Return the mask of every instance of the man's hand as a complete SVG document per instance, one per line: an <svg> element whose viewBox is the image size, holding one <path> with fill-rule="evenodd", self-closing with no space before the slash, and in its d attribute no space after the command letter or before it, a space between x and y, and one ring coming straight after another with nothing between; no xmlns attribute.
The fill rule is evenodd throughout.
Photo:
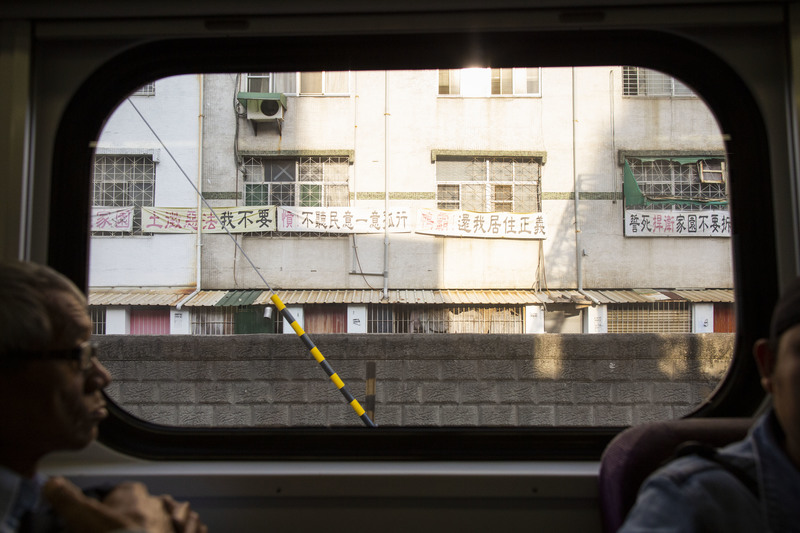
<svg viewBox="0 0 800 533"><path fill-rule="evenodd" d="M207 527L200 522L197 513L191 510L188 503L178 503L170 496L152 496L142 483L124 483L114 488L102 502L86 497L80 489L62 477L55 477L48 481L43 490L44 496L71 531L83 533L105 533L120 529L144 530L150 533L207 533Z"/></svg>

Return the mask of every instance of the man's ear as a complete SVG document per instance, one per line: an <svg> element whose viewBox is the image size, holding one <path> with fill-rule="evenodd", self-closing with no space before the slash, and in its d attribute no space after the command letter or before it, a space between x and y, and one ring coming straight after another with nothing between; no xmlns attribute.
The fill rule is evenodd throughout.
<svg viewBox="0 0 800 533"><path fill-rule="evenodd" d="M761 383L763 387L768 393L772 393L772 377L776 359L776 355L768 339L761 339L757 340L753 349L754 356L761 376Z"/></svg>

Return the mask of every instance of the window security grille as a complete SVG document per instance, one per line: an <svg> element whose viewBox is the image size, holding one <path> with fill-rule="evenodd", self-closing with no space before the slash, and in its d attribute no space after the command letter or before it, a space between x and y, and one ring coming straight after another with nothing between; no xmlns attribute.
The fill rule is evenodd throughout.
<svg viewBox="0 0 800 533"><path fill-rule="evenodd" d="M653 303L617 304L608 306L607 323L609 333L691 333L691 311L688 302L656 302Z"/></svg>
<svg viewBox="0 0 800 533"><path fill-rule="evenodd" d="M106 207L153 206L155 189L155 163L150 155L97 155L94 160L93 177L93 194L92 205ZM132 233L137 234L141 233L141 211L135 209L132 228Z"/></svg>
<svg viewBox="0 0 800 533"><path fill-rule="evenodd" d="M230 335L234 334L234 330L236 307L196 307L191 310L191 323L193 335Z"/></svg>
<svg viewBox="0 0 800 533"><path fill-rule="evenodd" d="M493 307L439 306L375 305L368 306L367 333L491 333L520 334L524 332L524 309L520 306Z"/></svg>
<svg viewBox="0 0 800 533"><path fill-rule="evenodd" d="M637 184L643 195L651 200L675 200L670 204L653 204L645 206L626 204L628 208L659 210L671 208L690 211L726 209L728 205L707 205L689 202L680 204L681 200L726 202L727 195L724 160L718 159L701 160L685 163L668 159L646 161L634 158L627 160Z"/></svg>
<svg viewBox="0 0 800 533"><path fill-rule="evenodd" d="M540 171L539 161L532 158L495 157L496 158L440 159L436 161L437 183L437 205L438 209L462 210L484 212L500 211L517 212L539 212L541 208Z"/></svg>
<svg viewBox="0 0 800 533"><path fill-rule="evenodd" d="M104 307L94 306L89 306L89 312L92 323L92 335L106 335L106 310Z"/></svg>
<svg viewBox="0 0 800 533"><path fill-rule="evenodd" d="M132 93L132 96L155 96L155 81L150 83L146 84L141 87Z"/></svg>
<svg viewBox="0 0 800 533"><path fill-rule="evenodd" d="M255 157L247 157L243 160L242 169L245 182L245 205L266 205L312 207L339 207L349 205L349 188L348 184L349 162L348 157L304 157L296 159L271 159Z"/></svg>
<svg viewBox="0 0 800 533"><path fill-rule="evenodd" d="M623 69L623 96L629 96L652 97L692 97L696 96L694 92L681 82L663 73L639 67L624 66Z"/></svg>

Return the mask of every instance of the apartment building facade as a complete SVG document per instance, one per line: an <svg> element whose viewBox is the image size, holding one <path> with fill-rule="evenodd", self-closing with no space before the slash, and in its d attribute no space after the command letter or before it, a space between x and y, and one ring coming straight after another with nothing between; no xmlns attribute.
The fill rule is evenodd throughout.
<svg viewBox="0 0 800 533"><path fill-rule="evenodd" d="M713 115L690 89L668 76L634 67L615 66L583 68L478 68L451 70L212 74L155 80L153 93L132 95L110 118L97 146L90 293L97 333L163 333L211 335L292 331L282 325L268 297L276 292L309 333L507 333L698 332L731 331L733 298L724 141ZM131 220L117 229L108 227L114 217Z"/></svg>

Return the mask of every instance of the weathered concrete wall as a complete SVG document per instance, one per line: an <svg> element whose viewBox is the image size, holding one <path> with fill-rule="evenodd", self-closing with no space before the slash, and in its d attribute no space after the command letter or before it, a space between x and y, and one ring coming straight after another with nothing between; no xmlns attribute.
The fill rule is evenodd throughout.
<svg viewBox="0 0 800 533"><path fill-rule="evenodd" d="M131 101L147 121L143 120L129 102L123 102L110 116L101 133L97 148L98 154L152 154L155 164L154 205L164 207L197 207L198 201L195 191L199 178L198 153L200 140L199 121L202 78L198 75L184 75L156 80L155 96L132 96ZM165 286L169 287L194 286L196 282L196 236L192 234L174 234L132 237L126 234L112 236L92 235L91 242L89 284L96 287L129 286ZM167 147L162 146L149 127L154 129ZM143 220L145 228L149 221Z"/></svg>
<svg viewBox="0 0 800 533"><path fill-rule="evenodd" d="M364 406L367 366L374 361L376 370L375 421L380 425L487 426L624 425L683 416L709 395L728 369L733 346L733 334L477 335L422 335L418 334L364 335L318 334L313 340L356 397ZM98 337L102 350L101 360L116 378L107 390L112 398L129 411L146 420L165 424L195 426L361 426L360 422L301 342L291 335L244 335L228 337L174 336L119 336Z"/></svg>
<svg viewBox="0 0 800 533"><path fill-rule="evenodd" d="M290 96L281 136L273 125L264 123L256 133L249 121L237 118L230 103L239 88L236 75L206 75L203 156L203 190L216 206L243 205L244 182L231 150L237 130L239 151L251 153L302 150L353 150L349 185L354 207L383 208L388 166L390 208L436 208L436 165L431 162L432 150L546 152L548 161L541 168L542 208L550 236L542 243L546 278L551 288L577 288L576 247L583 251L580 268L585 288L732 287L730 238L626 238L623 233L622 169L618 163L618 150L724 151L724 145L716 120L699 98L630 98L622 95L622 67L546 68L541 71L541 97L463 97L439 95L437 70L352 72L348 96ZM539 281L539 243L513 239L463 239L410 233L390 235L388 272L392 288L508 288L529 289ZM240 244L272 286L301 289L370 288L363 276L349 274L356 269L351 238L242 236ZM203 245L202 274L204 289L256 288L264 285L246 261L232 261L236 250L227 235L205 235ZM358 263L365 272L384 271L384 235L358 235ZM575 239L576 215L581 239ZM702 259L703 268L689 267Z"/></svg>

